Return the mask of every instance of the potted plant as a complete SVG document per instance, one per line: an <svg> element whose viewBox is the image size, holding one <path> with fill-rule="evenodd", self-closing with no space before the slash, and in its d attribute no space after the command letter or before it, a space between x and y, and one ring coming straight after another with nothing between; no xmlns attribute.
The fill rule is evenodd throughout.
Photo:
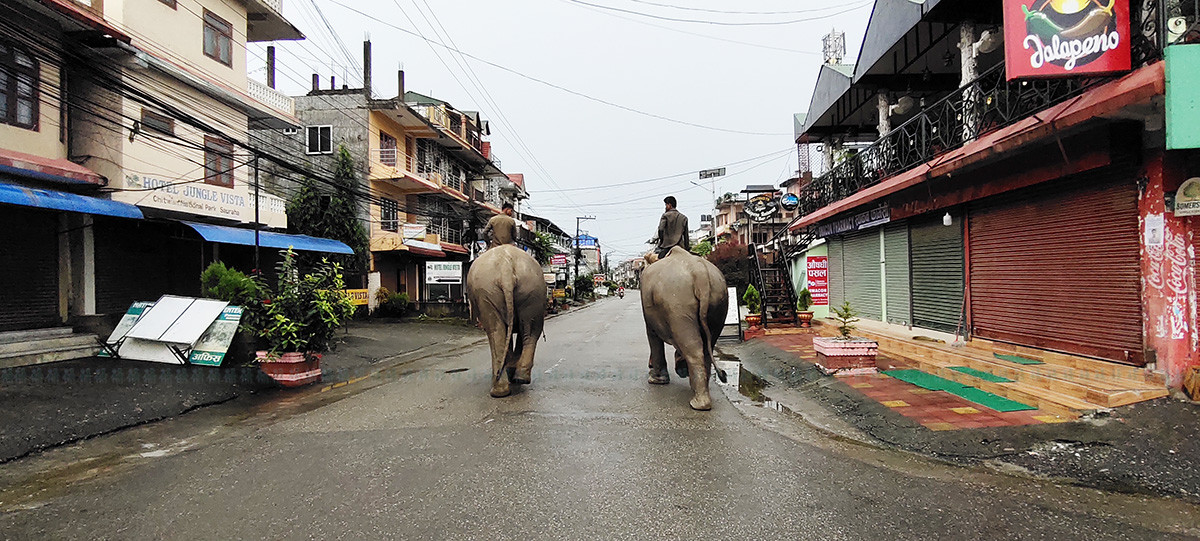
<svg viewBox="0 0 1200 541"><path fill-rule="evenodd" d="M336 330L345 324L354 312L353 302L346 292L340 265L323 260L310 273L302 275L297 267L294 252L289 248L277 268L278 278L274 288L259 282L264 313L255 330L268 349L257 351L257 360L262 371L284 386L300 386L320 380L320 356L331 348Z"/></svg>
<svg viewBox="0 0 1200 541"><path fill-rule="evenodd" d="M840 307L831 308L832 316L839 324L838 329L840 337L818 337L813 339L817 367L827 374L840 373L861 374L877 372L875 361L878 347L877 341L851 336L856 327L852 324L859 321L857 313L846 300Z"/></svg>
<svg viewBox="0 0 1200 541"><path fill-rule="evenodd" d="M749 284L742 298L746 305L748 310L746 318L747 324L752 328L759 326L762 322L762 317L760 312L761 306L761 298L760 294L753 284Z"/></svg>
<svg viewBox="0 0 1200 541"><path fill-rule="evenodd" d="M802 328L810 328L810 323L814 317L814 313L808 309L813 305L813 299L809 290L806 288L800 291L797 302L797 314Z"/></svg>

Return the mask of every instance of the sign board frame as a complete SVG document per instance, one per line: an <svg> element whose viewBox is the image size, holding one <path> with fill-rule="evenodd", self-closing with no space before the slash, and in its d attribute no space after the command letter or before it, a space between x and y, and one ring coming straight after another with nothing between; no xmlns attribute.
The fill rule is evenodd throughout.
<svg viewBox="0 0 1200 541"><path fill-rule="evenodd" d="M460 261L426 261L425 278L426 285L461 285L463 282L463 263Z"/></svg>
<svg viewBox="0 0 1200 541"><path fill-rule="evenodd" d="M1132 56L1131 45L1130 2L1114 1L1111 11L1089 2L1080 10L1073 2L1067 13L1059 12L1055 6L1042 0L1003 0L1003 18L1006 76L1008 80L1030 78L1079 77L1127 71L1131 69Z"/></svg>

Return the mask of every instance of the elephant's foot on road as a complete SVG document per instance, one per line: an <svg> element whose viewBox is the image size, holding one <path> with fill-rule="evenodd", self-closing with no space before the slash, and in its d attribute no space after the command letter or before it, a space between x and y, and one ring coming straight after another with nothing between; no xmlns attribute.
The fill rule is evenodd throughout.
<svg viewBox="0 0 1200 541"><path fill-rule="evenodd" d="M514 368L509 368L509 378L512 383L519 384L524 384L526 385L531 383L531 374L532 368Z"/></svg>
<svg viewBox="0 0 1200 541"><path fill-rule="evenodd" d="M665 370L657 371L652 368L649 372L648 383L658 385L668 384L670 380Z"/></svg>
<svg viewBox="0 0 1200 541"><path fill-rule="evenodd" d="M502 379L502 380L493 385L490 392L490 396L494 398L500 398L509 396L511 393L511 389L508 381Z"/></svg>
<svg viewBox="0 0 1200 541"><path fill-rule="evenodd" d="M697 395L692 398L689 403L694 410L703 411L711 410L712 406L711 398L707 393L702 395Z"/></svg>

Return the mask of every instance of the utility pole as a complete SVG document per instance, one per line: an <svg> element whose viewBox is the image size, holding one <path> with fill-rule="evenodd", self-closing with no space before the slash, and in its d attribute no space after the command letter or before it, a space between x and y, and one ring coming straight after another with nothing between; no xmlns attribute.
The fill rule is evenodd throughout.
<svg viewBox="0 0 1200 541"><path fill-rule="evenodd" d="M254 162L254 209L255 213L254 218L255 243L254 248L254 265L256 272L261 272L260 261L260 206L261 202L259 176L259 154L255 151Z"/></svg>
<svg viewBox="0 0 1200 541"><path fill-rule="evenodd" d="M584 220L593 220L596 216L582 216L576 218L577 222L576 235L574 239L574 275L568 285L571 285L574 299L578 301L578 288L575 283L579 276L579 262L581 254L580 238L580 223Z"/></svg>

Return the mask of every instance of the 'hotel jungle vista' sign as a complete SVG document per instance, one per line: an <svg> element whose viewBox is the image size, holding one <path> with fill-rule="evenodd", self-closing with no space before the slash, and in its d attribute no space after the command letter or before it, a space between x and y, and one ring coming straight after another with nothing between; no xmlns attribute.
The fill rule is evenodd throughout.
<svg viewBox="0 0 1200 541"><path fill-rule="evenodd" d="M1004 30L1007 79L1081 76L1130 70L1131 64L1130 2L1122 0L1004 0Z"/></svg>

